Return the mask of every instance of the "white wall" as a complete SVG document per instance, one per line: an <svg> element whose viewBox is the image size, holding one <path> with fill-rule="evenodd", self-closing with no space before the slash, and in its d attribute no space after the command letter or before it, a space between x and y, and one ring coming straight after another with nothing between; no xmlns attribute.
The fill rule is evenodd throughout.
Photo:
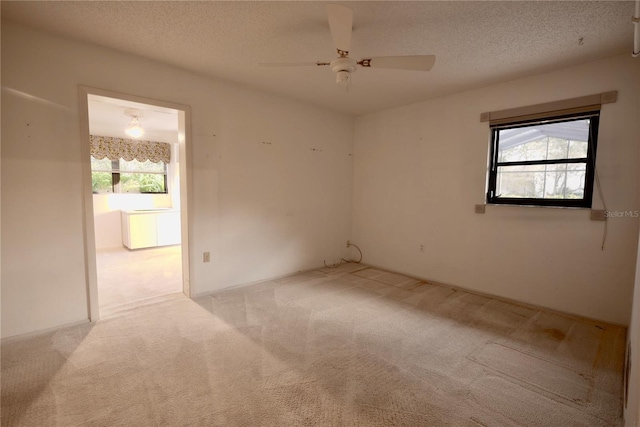
<svg viewBox="0 0 640 427"><path fill-rule="evenodd" d="M78 84L187 105L192 109L193 160L192 263L196 264L190 286L199 294L230 286L320 266L324 258L333 261L345 255L344 242L350 236L353 118L195 74L134 56L38 32L10 23L2 22L2 278L2 337L6 337L87 319L83 232L80 132L78 104ZM210 251L212 263L201 263L203 251Z"/></svg>
<svg viewBox="0 0 640 427"><path fill-rule="evenodd" d="M602 106L597 158L597 165L608 210L638 210L638 180L639 133L638 116L639 92L638 63L626 55L415 104L357 117L355 126L354 156L353 240L363 249L365 262L421 277L567 312L622 324L629 324L638 232L638 218L609 219L606 249L602 251L603 222L589 221L589 210L487 206L485 214L474 214L474 205L484 202L489 140L488 124L479 122L481 112L531 105L618 89L618 102ZM602 206L599 198L595 196L594 209ZM419 252L420 244L425 244L425 252Z"/></svg>
<svg viewBox="0 0 640 427"><path fill-rule="evenodd" d="M636 427L640 417L640 251L637 258L636 266L635 289L633 295L633 305L631 321L627 336L627 344L631 346L631 358L630 365L631 369L628 374L628 395L624 413L625 422L625 426L630 427Z"/></svg>
<svg viewBox="0 0 640 427"><path fill-rule="evenodd" d="M636 262L636 269L635 284L633 297L631 321L627 336L627 345L631 347L631 358L627 362L631 368L628 374L628 395L624 413L625 423L625 427L636 427L640 421L640 251L638 251ZM637 121L640 122L640 99L638 105ZM638 77L640 80L640 66L638 69ZM640 236L639 238L639 247L640 245Z"/></svg>

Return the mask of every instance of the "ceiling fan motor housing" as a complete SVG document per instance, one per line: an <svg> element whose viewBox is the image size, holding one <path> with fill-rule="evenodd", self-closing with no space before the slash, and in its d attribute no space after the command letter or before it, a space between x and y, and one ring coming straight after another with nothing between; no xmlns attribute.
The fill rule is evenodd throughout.
<svg viewBox="0 0 640 427"><path fill-rule="evenodd" d="M340 85L348 85L350 78L350 74L356 70L357 62L353 59L346 57L341 57L336 59L330 63L331 68L334 73L336 73L336 82Z"/></svg>
<svg viewBox="0 0 640 427"><path fill-rule="evenodd" d="M357 63L354 59L346 57L342 57L334 60L330 63L333 72L338 73L344 71L350 73L355 72Z"/></svg>

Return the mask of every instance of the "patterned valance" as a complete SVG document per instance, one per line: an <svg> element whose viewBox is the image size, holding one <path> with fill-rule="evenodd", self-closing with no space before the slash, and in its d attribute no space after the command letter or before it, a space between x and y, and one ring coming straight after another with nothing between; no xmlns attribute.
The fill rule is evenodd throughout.
<svg viewBox="0 0 640 427"><path fill-rule="evenodd" d="M118 160L120 157L127 161L131 161L135 159L141 162L149 160L153 162L163 161L167 165L170 161L171 149L170 144L161 142L138 140L134 140L123 138L100 136L90 135L91 149L91 155L97 159L109 158L111 160Z"/></svg>

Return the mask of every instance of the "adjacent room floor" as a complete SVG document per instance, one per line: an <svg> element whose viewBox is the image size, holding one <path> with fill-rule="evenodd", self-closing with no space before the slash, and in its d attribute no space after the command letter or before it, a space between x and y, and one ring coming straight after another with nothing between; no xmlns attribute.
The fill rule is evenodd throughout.
<svg viewBox="0 0 640 427"><path fill-rule="evenodd" d="M181 245L132 250L124 248L118 248L98 250L96 254L98 283L98 294L100 317L110 316L116 312L134 307L141 304L151 302L155 299L173 293L182 292Z"/></svg>
<svg viewBox="0 0 640 427"><path fill-rule="evenodd" d="M357 264L346 264L337 269L322 269L189 300L179 293L156 304L145 305L99 322L2 344L2 425L25 425L250 426L613 426L621 425L622 391L625 328L501 301Z"/></svg>

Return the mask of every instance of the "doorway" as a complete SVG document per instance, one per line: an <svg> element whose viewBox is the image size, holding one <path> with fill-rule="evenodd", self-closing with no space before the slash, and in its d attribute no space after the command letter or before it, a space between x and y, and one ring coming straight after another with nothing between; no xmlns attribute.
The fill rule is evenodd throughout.
<svg viewBox="0 0 640 427"><path fill-rule="evenodd" d="M82 105L86 106L81 117L85 212L85 250L88 316L91 321L149 303L158 301L181 292L190 297L188 196L189 188L189 108L181 105L147 99L81 86L80 94Z"/></svg>

